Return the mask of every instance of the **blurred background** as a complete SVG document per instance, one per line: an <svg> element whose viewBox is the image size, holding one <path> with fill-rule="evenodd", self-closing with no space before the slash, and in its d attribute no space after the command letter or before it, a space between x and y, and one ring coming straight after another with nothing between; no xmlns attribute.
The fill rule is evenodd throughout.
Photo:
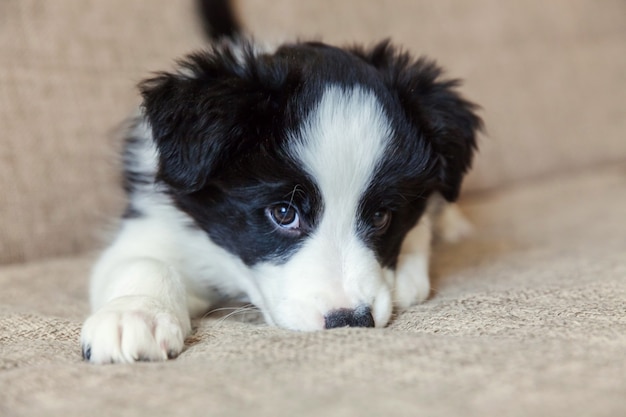
<svg viewBox="0 0 626 417"><path fill-rule="evenodd" d="M352 0L348 1L238 0L237 5L243 23L255 37L266 42L312 38L336 44L370 44L387 37L416 55L428 55L445 67L449 76L465 80L462 93L481 106L488 133L480 140L480 153L466 184L465 193L487 192L556 175L565 175L626 161L626 3L622 0L526 0L522 2L442 0ZM190 0L178 1L160 0L2 0L0 8L0 264L91 250L99 245L102 226L122 210L123 202L115 156L120 146L114 130L139 102L135 85L152 71L171 69L175 58L205 45Z"/></svg>

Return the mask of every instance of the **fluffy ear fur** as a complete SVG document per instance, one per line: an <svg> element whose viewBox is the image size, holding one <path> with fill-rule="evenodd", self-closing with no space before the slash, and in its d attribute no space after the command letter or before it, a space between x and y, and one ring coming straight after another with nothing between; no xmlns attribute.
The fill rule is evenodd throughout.
<svg viewBox="0 0 626 417"><path fill-rule="evenodd" d="M228 49L203 52L192 55L180 63L180 70L176 73L159 73L154 77L141 83L139 87L143 97L144 113L152 128L153 136L159 152L159 169L157 177L178 192L191 193L204 187L209 180L217 177L227 162L232 163L238 155L244 155L266 138L266 128L271 121L274 103L273 92L278 90L278 81L272 89L272 80L267 80L263 85L259 80L259 67L253 67L252 51L244 48L241 52L242 56L237 57Z"/></svg>
<svg viewBox="0 0 626 417"><path fill-rule="evenodd" d="M252 47L244 44L240 50L225 48L194 54L181 63L179 73L160 73L140 84L145 115L151 126L160 157L158 178L180 192L191 193L204 187L209 179L217 177L227 163L232 165L239 155L246 155L267 141L281 140L276 128L290 118L284 110L290 105L283 93L285 85L300 83L297 71L288 71L288 59L267 60L255 55ZM351 52L378 69L389 88L397 94L407 117L415 127L418 134L427 140L438 157L438 190L448 201L454 201L458 196L464 175L471 165L473 154L476 148L476 132L483 124L475 112L476 106L462 98L456 91L459 81L441 79L442 71L434 62L423 59L413 60L408 54L397 52L385 41L368 51L355 48Z"/></svg>
<svg viewBox="0 0 626 417"><path fill-rule="evenodd" d="M456 91L460 81L441 79L443 70L432 61L422 58L414 60L406 53L397 52L386 40L369 51L355 49L355 53L380 70L387 83L398 95L408 118L414 125L419 133L427 139L438 157L439 187L438 191L450 202L458 198L463 177L471 165L474 152L477 146L475 133L482 129L482 121L476 114L477 106L461 97Z"/></svg>

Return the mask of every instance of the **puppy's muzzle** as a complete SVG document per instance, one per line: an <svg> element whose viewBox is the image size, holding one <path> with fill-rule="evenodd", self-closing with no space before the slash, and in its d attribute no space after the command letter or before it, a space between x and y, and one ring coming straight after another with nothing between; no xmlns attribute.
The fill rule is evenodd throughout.
<svg viewBox="0 0 626 417"><path fill-rule="evenodd" d="M355 309L350 309L344 308L332 311L325 316L325 328L327 329L343 327L375 327L375 323L371 312L371 308L366 306Z"/></svg>

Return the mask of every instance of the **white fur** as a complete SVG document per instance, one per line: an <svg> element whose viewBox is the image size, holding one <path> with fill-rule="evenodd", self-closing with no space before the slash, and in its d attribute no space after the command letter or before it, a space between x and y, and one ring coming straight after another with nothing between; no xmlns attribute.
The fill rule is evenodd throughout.
<svg viewBox="0 0 626 417"><path fill-rule="evenodd" d="M262 308L269 322L283 327L304 330L315 330L324 328L324 315L333 309L346 308L354 309L361 304L373 305L372 314L377 325L382 326L388 322L392 307L389 287L374 254L357 236L358 204L384 151L392 131L379 103L374 95L359 88L345 90L332 85L324 93L317 107L311 114L300 131L294 132L292 140L299 144L292 152L319 186L324 204L321 220L313 234L293 258L283 265L263 264L256 267Z"/></svg>
<svg viewBox="0 0 626 417"><path fill-rule="evenodd" d="M91 279L90 298L94 313L84 324L81 339L84 346L91 347L91 361L96 363L128 362L140 359L163 360L182 352L184 338L190 333L190 316L200 315L217 299L216 288L223 294L238 298L245 291L248 280L238 282L239 278L248 273L241 261L210 241L204 232L190 228L193 220L175 208L169 198L153 184L141 186L133 196L133 202L142 209L143 217L123 222L116 238L94 266ZM140 145L134 148L134 162L147 173L155 173L157 161L151 134L145 123L140 123L133 136L144 139Z"/></svg>
<svg viewBox="0 0 626 417"><path fill-rule="evenodd" d="M421 218L419 222L407 235L404 240L398 259L396 271L394 294L394 299L396 306L402 309L406 308L415 303L424 301L428 296L430 292L429 269L429 263L432 229L430 216L426 215Z"/></svg>
<svg viewBox="0 0 626 417"><path fill-rule="evenodd" d="M292 329L311 330L324 329L324 315L335 309L371 305L375 324L382 327L388 323L394 304L403 308L429 296L428 267L431 221L425 216L408 235L403 245L396 273L381 267L374 254L358 237L358 204L385 149L392 133L390 125L375 96L359 88L343 90L337 86L326 90L317 106L299 131L292 133L296 146L291 150L318 185L324 202L322 217L314 232L288 261L280 266L268 261L249 268L238 258L212 242L204 231L188 227L194 223L187 215L175 208L171 200L154 185L144 185L132 195L133 203L142 211L143 217L124 221L116 238L100 258L93 270L90 290L93 313L84 324L81 339L84 346L91 348L91 361L97 363L163 360L182 352L184 339L190 333L190 318L206 311L219 295L242 298L247 297L262 310L268 323ZM157 164L157 155L148 125L140 122L133 136L144 139L131 155L143 172L155 174Z"/></svg>
<svg viewBox="0 0 626 417"><path fill-rule="evenodd" d="M449 204L444 202L440 212L435 216L435 220L434 228L436 236L445 242L451 243L455 243L470 236L473 232L473 225L465 217L456 204Z"/></svg>

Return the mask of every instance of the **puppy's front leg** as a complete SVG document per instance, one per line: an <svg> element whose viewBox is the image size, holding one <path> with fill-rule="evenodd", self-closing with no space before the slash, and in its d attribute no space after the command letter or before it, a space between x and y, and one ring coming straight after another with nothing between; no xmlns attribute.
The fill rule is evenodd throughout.
<svg viewBox="0 0 626 417"><path fill-rule="evenodd" d="M423 302L430 294L429 265L429 260L433 235L447 242L453 243L471 234L473 229L471 224L464 216L457 205L444 202L440 196L436 195L430 199L428 208L416 226L410 230L404 239L398 259L396 271L395 294L395 302L398 307L404 309L415 303Z"/></svg>
<svg viewBox="0 0 626 417"><path fill-rule="evenodd" d="M153 258L142 258L120 259L110 252L97 263L92 279L92 307L95 311L84 323L81 338L84 359L94 363L129 362L144 360L157 361L175 357L182 351L184 340L191 330L185 287L179 273L165 263Z"/></svg>
<svg viewBox="0 0 626 417"><path fill-rule="evenodd" d="M396 270L396 274L394 294L394 302L397 307L404 309L415 303L424 301L428 296L430 292L429 269L429 262L432 230L431 219L429 214L423 215L418 224L411 229L404 239L398 259Z"/></svg>

